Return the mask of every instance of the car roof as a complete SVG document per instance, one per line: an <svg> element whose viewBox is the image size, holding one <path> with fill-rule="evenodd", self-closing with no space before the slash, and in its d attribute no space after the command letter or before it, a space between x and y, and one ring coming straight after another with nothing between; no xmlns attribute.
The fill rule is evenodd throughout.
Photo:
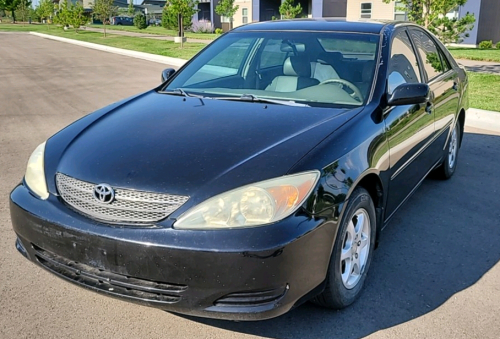
<svg viewBox="0 0 500 339"><path fill-rule="evenodd" d="M233 31L241 32L248 31L302 31L329 31L352 32L379 34L384 27L389 25L394 26L404 22L398 21L350 21L339 19L293 19L291 20L283 20L269 21L253 23L237 27Z"/></svg>

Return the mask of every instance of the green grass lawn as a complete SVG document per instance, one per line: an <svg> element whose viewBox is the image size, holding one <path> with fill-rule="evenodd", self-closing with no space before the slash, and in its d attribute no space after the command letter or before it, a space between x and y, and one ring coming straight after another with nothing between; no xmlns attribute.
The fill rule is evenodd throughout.
<svg viewBox="0 0 500 339"><path fill-rule="evenodd" d="M470 83L469 93L470 107L500 112L500 75L485 74L468 72Z"/></svg>
<svg viewBox="0 0 500 339"><path fill-rule="evenodd" d="M180 44L169 41L144 38L114 35L108 33L105 39L102 33L82 30L77 33L73 30L64 31L59 27L51 25L49 29L44 25L27 25L23 26L19 24L14 25L10 24L0 24L0 31L33 31L82 41L95 43L113 47L121 48L171 57L185 59L189 59L207 45L203 43L184 43L184 47L180 49Z"/></svg>
<svg viewBox="0 0 500 339"><path fill-rule="evenodd" d="M485 49L485 50L470 48L449 48L450 52L455 58L462 59L468 59L472 60L485 61L500 62L500 49Z"/></svg>
<svg viewBox="0 0 500 339"><path fill-rule="evenodd" d="M140 30L134 26L129 26L107 25L105 30L115 30L131 32L140 33L154 34L155 35L170 36L174 37L178 35L176 30L169 30L159 26L148 26L145 30ZM198 39L213 40L220 36L216 34L202 33L185 32L185 37L194 39ZM103 24L93 24L88 27L97 28L103 28Z"/></svg>
<svg viewBox="0 0 500 339"><path fill-rule="evenodd" d="M174 37L177 36L177 31L164 29L163 27L148 26L145 30L138 30L135 26L121 26L107 25L106 30L112 33L113 30L124 31L147 34L166 36L170 36ZM60 27L53 25L47 25L49 26L42 24L23 24L19 23L15 24L7 23L0 23L0 31L43 31L48 29L49 31L56 30L60 30ZM201 33L185 32L185 37L193 39L214 40L221 35L215 34ZM89 25L89 27L96 28L103 28L103 25Z"/></svg>
<svg viewBox="0 0 500 339"><path fill-rule="evenodd" d="M14 24L2 22L0 25L0 32L10 31L14 32L15 31L47 31L48 29L46 25L38 24L24 24L18 23ZM49 31L52 30L56 30L56 29L55 25L49 25ZM59 30L61 28L57 28Z"/></svg>

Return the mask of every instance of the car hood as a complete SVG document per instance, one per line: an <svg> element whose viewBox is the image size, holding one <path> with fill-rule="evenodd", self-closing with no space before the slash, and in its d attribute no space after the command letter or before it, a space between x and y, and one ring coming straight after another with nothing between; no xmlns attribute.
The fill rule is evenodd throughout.
<svg viewBox="0 0 500 339"><path fill-rule="evenodd" d="M105 183L118 187L196 197L195 202L224 191L246 184L286 174L292 166L327 136L361 110L361 108L351 110L330 108L298 107L268 104L193 98L161 94L151 91L110 108L90 115L49 139L46 149L46 172L52 179L57 171L91 183ZM55 192L54 180L48 186Z"/></svg>

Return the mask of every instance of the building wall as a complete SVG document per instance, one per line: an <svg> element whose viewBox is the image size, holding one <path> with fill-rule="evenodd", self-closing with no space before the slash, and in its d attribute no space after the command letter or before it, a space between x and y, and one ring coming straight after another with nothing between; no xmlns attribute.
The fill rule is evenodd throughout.
<svg viewBox="0 0 500 339"><path fill-rule="evenodd" d="M476 21L472 30L468 32L470 37L464 39L463 44L475 45L478 43L477 39L478 31L478 27L480 23L481 5L481 0L468 0L465 5L459 8L459 17L465 16L468 12L475 15ZM499 0L494 0L497 1Z"/></svg>
<svg viewBox="0 0 500 339"><path fill-rule="evenodd" d="M326 18L345 18L347 14L347 8L350 1L346 0L323 0L322 9L322 16ZM313 18L314 16L314 7L316 3L313 0Z"/></svg>
<svg viewBox="0 0 500 339"><path fill-rule="evenodd" d="M313 18L322 18L323 16L323 0L312 0L311 5L312 3L312 7L311 12Z"/></svg>
<svg viewBox="0 0 500 339"><path fill-rule="evenodd" d="M478 22L477 35L477 44L485 40L492 40L494 44L500 41L500 0L482 0L481 3L479 21L477 16L475 21Z"/></svg>
<svg viewBox="0 0 500 339"><path fill-rule="evenodd" d="M259 0L253 0L252 3L252 22L256 22L260 21L260 4Z"/></svg>
<svg viewBox="0 0 500 339"><path fill-rule="evenodd" d="M243 9L246 8L247 10L247 22L250 23L252 22L252 11L253 5L252 0L235 0L234 4L239 6L238 10L236 12L233 18L233 27L237 27L244 24L243 21Z"/></svg>
<svg viewBox="0 0 500 339"><path fill-rule="evenodd" d="M388 5L381 0L349 0L347 3L347 16L346 16L348 20L357 20L361 19L361 3L372 3L372 12L371 19L379 19L394 20L395 8L395 3L391 1Z"/></svg>

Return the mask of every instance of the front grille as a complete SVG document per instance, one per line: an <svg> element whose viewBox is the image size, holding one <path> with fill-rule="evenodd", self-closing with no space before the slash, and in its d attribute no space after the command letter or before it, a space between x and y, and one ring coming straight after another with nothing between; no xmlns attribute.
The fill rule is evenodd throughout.
<svg viewBox="0 0 500 339"><path fill-rule="evenodd" d="M135 223L149 223L158 221L165 218L177 209L190 198L185 196L162 194L118 188L114 188L115 198L110 204L100 202L94 198L94 190L95 184L73 178L57 172L56 177L56 184L60 195L64 201L78 211L99 220L114 222Z"/></svg>
<svg viewBox="0 0 500 339"><path fill-rule="evenodd" d="M90 288L99 290L113 295L156 304L170 304L175 303L181 300L181 292L187 290L188 286L147 280L127 276L100 269L84 264L66 259L32 244L35 251L35 256L38 262L47 269L57 275L70 281Z"/></svg>
<svg viewBox="0 0 500 339"><path fill-rule="evenodd" d="M233 293L227 295L217 300L214 304L215 306L232 307L238 307L259 306L264 304L268 304L276 301L282 298L287 291L288 285L285 287L271 290L261 291L256 291Z"/></svg>

